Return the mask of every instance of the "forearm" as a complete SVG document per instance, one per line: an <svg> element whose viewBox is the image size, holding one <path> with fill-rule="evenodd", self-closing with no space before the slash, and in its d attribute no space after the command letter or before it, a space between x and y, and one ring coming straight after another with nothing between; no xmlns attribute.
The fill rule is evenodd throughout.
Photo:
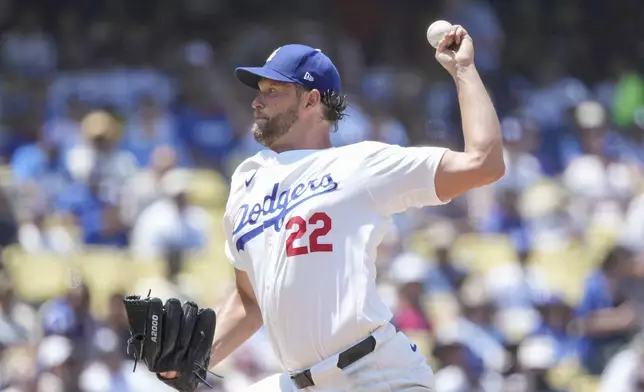
<svg viewBox="0 0 644 392"><path fill-rule="evenodd" d="M218 321L212 351L213 355L210 362L210 367L214 367L233 352L253 335L261 326L263 321L259 307L253 300L244 300L236 289L225 302L217 315Z"/></svg>
<svg viewBox="0 0 644 392"><path fill-rule="evenodd" d="M466 152L483 167L487 166L491 171L495 171L504 165L503 160L503 147L499 121L496 111L489 95L475 67L471 65L466 67L458 68L454 76L459 101Z"/></svg>
<svg viewBox="0 0 644 392"><path fill-rule="evenodd" d="M598 311L594 314L583 320L582 330L583 336L593 337L597 338L627 332L632 329L632 321L627 317L622 317L611 309L604 311Z"/></svg>

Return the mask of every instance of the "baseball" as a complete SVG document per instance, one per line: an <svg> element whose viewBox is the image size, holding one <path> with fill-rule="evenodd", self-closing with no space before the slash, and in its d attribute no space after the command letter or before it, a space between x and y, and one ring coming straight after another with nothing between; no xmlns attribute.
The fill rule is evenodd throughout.
<svg viewBox="0 0 644 392"><path fill-rule="evenodd" d="M431 47L437 48L441 40L449 31L452 26L452 24L446 21L442 20L438 20L433 23L428 27L427 32L427 38L428 42L433 46Z"/></svg>

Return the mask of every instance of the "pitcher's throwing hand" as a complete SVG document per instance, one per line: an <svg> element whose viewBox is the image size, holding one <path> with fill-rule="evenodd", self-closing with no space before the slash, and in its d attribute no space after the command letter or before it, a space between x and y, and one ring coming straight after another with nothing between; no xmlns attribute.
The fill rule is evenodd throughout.
<svg viewBox="0 0 644 392"><path fill-rule="evenodd" d="M436 52L436 59L452 76L456 76L457 70L473 66L474 62L474 48L472 39L464 28L459 25L453 25L449 31L440 42Z"/></svg>

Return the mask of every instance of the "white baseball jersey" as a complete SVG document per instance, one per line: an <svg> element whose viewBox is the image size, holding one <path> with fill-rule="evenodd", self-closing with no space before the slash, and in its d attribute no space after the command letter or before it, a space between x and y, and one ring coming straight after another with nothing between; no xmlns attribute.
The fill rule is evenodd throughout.
<svg viewBox="0 0 644 392"><path fill-rule="evenodd" d="M266 328L277 356L286 370L293 371L307 368L328 357L344 350L368 336L376 328L390 321L392 314L377 293L375 263L376 250L384 235L392 215L413 207L442 204L436 194L434 182L436 169L446 149L434 147L417 147L405 148L377 142L362 142L348 146L319 150L297 150L280 153L262 151L242 163L232 177L230 194L224 219L224 229L226 236L226 253L236 269L247 272L254 289Z"/></svg>

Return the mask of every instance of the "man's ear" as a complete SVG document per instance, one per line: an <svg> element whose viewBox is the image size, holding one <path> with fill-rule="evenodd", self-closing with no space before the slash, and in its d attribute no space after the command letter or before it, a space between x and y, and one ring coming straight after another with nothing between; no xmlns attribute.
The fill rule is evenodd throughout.
<svg viewBox="0 0 644 392"><path fill-rule="evenodd" d="M316 89L312 89L307 95L306 100L305 107L311 107L316 105L320 102L321 98L320 91Z"/></svg>

